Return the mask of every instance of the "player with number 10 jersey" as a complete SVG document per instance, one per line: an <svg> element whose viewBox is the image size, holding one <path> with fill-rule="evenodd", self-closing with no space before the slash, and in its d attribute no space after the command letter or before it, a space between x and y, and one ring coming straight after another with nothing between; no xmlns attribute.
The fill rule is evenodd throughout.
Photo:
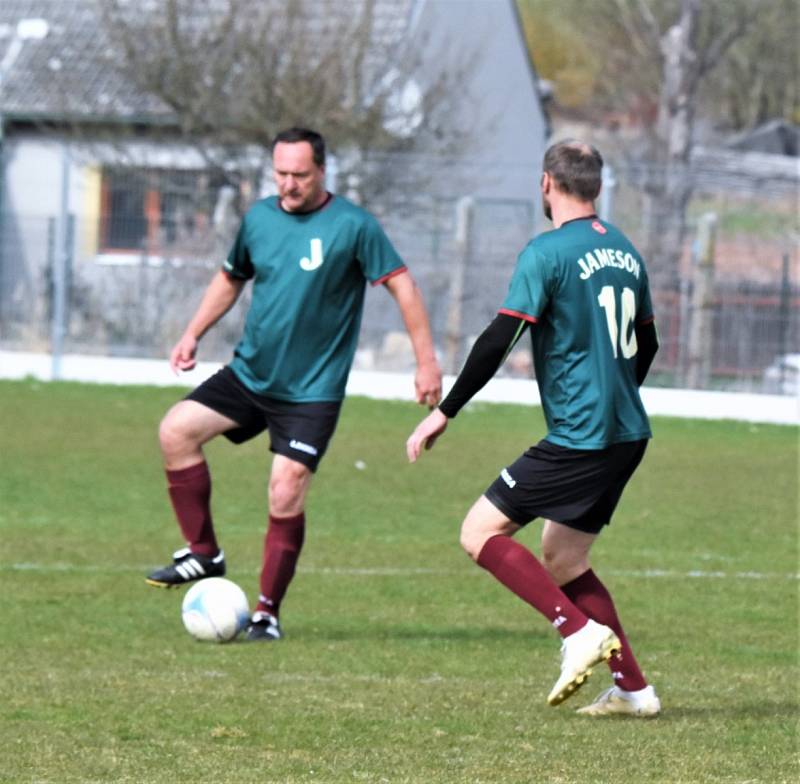
<svg viewBox="0 0 800 784"><path fill-rule="evenodd" d="M638 350L635 327L654 321L645 266L633 245L618 229L592 215L570 221L533 239L521 253L500 313L521 318L536 325L532 332L534 364L548 430L548 442L577 449L601 449L616 443L651 438L648 419L640 398L634 358Z"/></svg>
<svg viewBox="0 0 800 784"><path fill-rule="evenodd" d="M407 455L412 462L441 435L462 407L494 374L525 331L531 331L535 367L548 433L505 468L469 510L462 524L460 542L468 554L503 585L547 618L562 638L562 671L547 700L557 706L578 691L599 661L608 660L614 685L578 713L595 716L653 716L661 711L660 701L637 664L609 593L590 566L589 552L597 535L608 525L625 487L641 461L652 432L638 392L658 348L646 270L638 253L621 231L597 218L593 204L601 189L602 155L594 148L577 140L556 143L545 153L541 183L543 212L556 228L533 239L520 254L507 295L495 319L476 340L461 372L444 401L420 423L407 441ZM513 536L536 517L544 518L541 561Z"/></svg>

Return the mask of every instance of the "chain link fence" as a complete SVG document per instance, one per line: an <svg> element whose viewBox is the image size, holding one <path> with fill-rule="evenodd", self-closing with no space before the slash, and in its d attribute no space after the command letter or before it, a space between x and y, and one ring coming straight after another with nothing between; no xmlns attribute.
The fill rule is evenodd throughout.
<svg viewBox="0 0 800 784"><path fill-rule="evenodd" d="M114 188L97 214L26 216L5 210L0 217L0 349L74 353L137 357L166 357L200 301L201 295L232 239L237 223L219 204L231 195L206 183L202 199L182 200L179 193L162 193L158 205L142 193L139 178L131 177L127 191L124 176L115 170ZM663 386L797 394L800 351L800 279L797 252L797 189L770 186L734 188L728 171L722 186L711 175L699 183L688 209L688 234L676 285L663 285L653 291L661 348L647 383ZM403 211L384 205L371 206L420 284L427 303L437 346L446 372L457 372L475 337L497 313L519 252L538 227L534 202L464 198L426 201L418 195ZM398 311L381 288L368 290L356 367L366 369L411 370L413 357ZM643 192L636 176L620 165L604 201L610 219L626 231L647 258ZM249 286L239 303L204 339L201 349L203 360L227 361L240 333L249 298ZM533 372L528 342L514 350L500 373L524 378ZM710 219L711 233L702 248L698 230ZM116 242L139 247L113 248Z"/></svg>

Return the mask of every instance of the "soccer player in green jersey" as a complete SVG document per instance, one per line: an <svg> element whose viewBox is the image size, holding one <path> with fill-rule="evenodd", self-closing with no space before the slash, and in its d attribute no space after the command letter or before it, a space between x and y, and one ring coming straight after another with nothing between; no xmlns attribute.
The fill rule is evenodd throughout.
<svg viewBox="0 0 800 784"><path fill-rule="evenodd" d="M563 637L561 674L547 699L557 706L579 689L596 663L608 659L615 685L579 712L593 716L622 715L651 716L660 713L660 701L640 670L617 616L611 596L589 565L589 552L596 536L609 521L625 486L641 460L652 432L638 392L658 347L645 265L633 245L616 227L598 219L593 206L601 185L602 158L594 148L574 140L555 144L545 154L541 187L544 211L555 227L531 241L519 256L507 296L495 320L477 340L447 398L422 421L406 442L411 463L443 433L449 420L491 378L525 330L531 329L535 370L548 431L546 437L507 467L472 507L462 524L461 543L468 554L505 586L544 615ZM543 517L542 562L511 537L535 517Z"/></svg>
<svg viewBox="0 0 800 784"><path fill-rule="evenodd" d="M305 533L305 499L314 473L333 435L358 339L366 282L384 285L398 304L417 359L416 401L434 407L441 397L441 372L436 359L425 306L413 278L373 215L325 188L325 144L319 133L296 127L278 134L272 146L274 177L279 195L257 201L244 217L229 256L211 282L197 310L171 354L170 363L175 372L193 369L199 340L234 304L249 279L253 281L252 297L242 337L229 364L170 409L161 423L159 434L170 498L187 547L175 552L172 563L148 575L147 583L167 588L226 573L224 555L217 542L210 509L211 479L202 446L220 433L238 444L268 429L273 459L269 483L269 516L260 581L260 594L246 637L254 641L280 639L279 608L295 570Z"/></svg>

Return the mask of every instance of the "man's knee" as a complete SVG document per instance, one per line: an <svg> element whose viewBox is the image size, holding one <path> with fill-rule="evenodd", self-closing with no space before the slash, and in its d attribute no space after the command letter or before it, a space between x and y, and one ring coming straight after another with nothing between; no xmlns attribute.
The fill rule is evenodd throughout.
<svg viewBox="0 0 800 784"><path fill-rule="evenodd" d="M163 418L159 427L159 440L162 451L168 461L176 458L179 462L185 459L197 459L201 452L201 448L206 442L236 425L234 421L201 404L191 400L183 400L174 405Z"/></svg>
<svg viewBox="0 0 800 784"><path fill-rule="evenodd" d="M568 563L568 559L563 552L559 551L558 549L543 542L541 552L541 559L542 563L550 575L558 582L558 578L566 568Z"/></svg>
<svg viewBox="0 0 800 784"><path fill-rule="evenodd" d="M468 524L470 519L468 517L462 524L460 535L460 543L462 548L473 561L477 561L483 546L489 537L484 534L474 526Z"/></svg>
<svg viewBox="0 0 800 784"><path fill-rule="evenodd" d="M181 452L191 440L186 423L180 413L173 407L164 417L161 421L159 427L159 442L163 453L169 455Z"/></svg>
<svg viewBox="0 0 800 784"><path fill-rule="evenodd" d="M573 549L560 549L543 541L541 553L541 561L555 583L560 586L571 581L590 568L587 551Z"/></svg>
<svg viewBox="0 0 800 784"><path fill-rule="evenodd" d="M284 460L278 466L274 465L269 484L269 497L271 513L277 516L287 516L299 513L303 508L306 491L311 478L310 469L300 463L290 460Z"/></svg>
<svg viewBox="0 0 800 784"><path fill-rule="evenodd" d="M461 546L473 561L477 561L484 546L489 539L498 535L513 536L521 527L509 520L483 495L473 506L462 524L460 536Z"/></svg>

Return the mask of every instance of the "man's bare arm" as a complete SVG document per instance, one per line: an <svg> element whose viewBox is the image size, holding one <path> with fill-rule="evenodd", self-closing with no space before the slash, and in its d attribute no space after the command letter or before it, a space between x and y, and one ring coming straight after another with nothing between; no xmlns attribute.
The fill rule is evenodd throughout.
<svg viewBox="0 0 800 784"><path fill-rule="evenodd" d="M415 382L417 402L433 407L441 400L442 376L436 356L427 313L421 293L410 273L405 271L389 278L384 284L397 302L413 347L417 364Z"/></svg>
<svg viewBox="0 0 800 784"><path fill-rule="evenodd" d="M245 281L230 277L227 273L220 270L214 277L205 292L200 304L181 337L172 350L170 356L170 366L175 373L191 370L195 367L197 346L203 335L231 308L238 298L245 284Z"/></svg>

